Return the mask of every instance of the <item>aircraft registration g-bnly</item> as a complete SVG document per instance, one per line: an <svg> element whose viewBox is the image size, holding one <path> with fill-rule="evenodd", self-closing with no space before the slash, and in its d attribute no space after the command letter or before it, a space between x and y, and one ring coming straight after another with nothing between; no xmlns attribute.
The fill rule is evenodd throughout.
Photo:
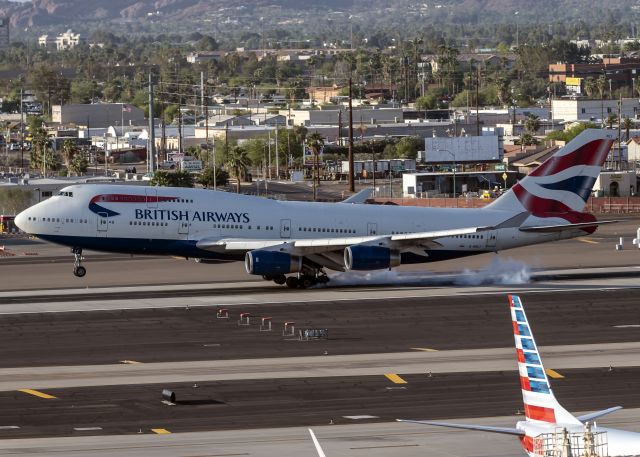
<svg viewBox="0 0 640 457"><path fill-rule="evenodd" d="M594 420L623 408L618 406L576 417L562 407L553 393L530 326L521 300L519 296L509 295L509 301L521 389L524 405L525 421L518 421L515 428L498 427L444 422L397 419L402 422L512 435L519 439L524 450L530 456L569 456L573 455L590 456L640 456L640 433L596 426Z"/></svg>
<svg viewBox="0 0 640 457"><path fill-rule="evenodd" d="M83 277L87 270L81 265L83 249L136 254L169 255L200 259L244 259L247 272L295 288L328 281L325 271L369 270L386 269L409 263L422 263L456 258L591 234L602 221L583 211L592 188L614 141L613 131L590 129L584 131L495 201L484 208L426 208L359 204L358 194L342 203L288 202L203 189L128 186L108 184L73 185L65 188L56 195L21 212L14 220L21 230L45 240L71 247L75 257L74 275Z"/></svg>

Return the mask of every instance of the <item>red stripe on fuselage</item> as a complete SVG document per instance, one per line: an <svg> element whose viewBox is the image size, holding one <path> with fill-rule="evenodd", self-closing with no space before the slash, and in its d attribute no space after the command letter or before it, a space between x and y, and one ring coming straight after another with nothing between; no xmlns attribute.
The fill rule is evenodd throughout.
<svg viewBox="0 0 640 457"><path fill-rule="evenodd" d="M103 195L96 195L91 199L91 203L103 202L114 203L146 203L163 202L176 200L178 199L175 197L151 196L141 195L113 194L105 194Z"/></svg>
<svg viewBox="0 0 640 457"><path fill-rule="evenodd" d="M514 333L515 335L519 335L519 330L516 322L514 321L512 321L513 325Z"/></svg>
<svg viewBox="0 0 640 457"><path fill-rule="evenodd" d="M526 363L525 362L524 354L522 349L516 349L517 354L517 358L518 362L522 363Z"/></svg>
<svg viewBox="0 0 640 457"><path fill-rule="evenodd" d="M554 409L548 408L532 405L527 405L526 403L524 404L525 410L525 414L527 418L540 421L551 423L556 423L556 421Z"/></svg>
<svg viewBox="0 0 640 457"><path fill-rule="evenodd" d="M527 391L531 391L530 381L528 377L526 377L520 376L521 389Z"/></svg>
<svg viewBox="0 0 640 457"><path fill-rule="evenodd" d="M529 176L547 176L555 174L574 166L602 166L606 158L613 143L613 140L594 140L584 145L568 154L561 156L552 156L530 174Z"/></svg>

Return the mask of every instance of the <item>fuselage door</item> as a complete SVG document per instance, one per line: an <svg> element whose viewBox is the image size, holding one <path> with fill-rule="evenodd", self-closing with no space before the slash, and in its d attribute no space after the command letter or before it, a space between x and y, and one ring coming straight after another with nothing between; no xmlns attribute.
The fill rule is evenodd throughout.
<svg viewBox="0 0 640 457"><path fill-rule="evenodd" d="M178 234L184 235L188 235L189 233L189 225L190 225L189 221L184 220L180 220L179 222L178 220L179 225L178 230Z"/></svg>
<svg viewBox="0 0 640 457"><path fill-rule="evenodd" d="M155 188L145 188L146 200L147 209L148 208L157 208L158 206L157 189Z"/></svg>
<svg viewBox="0 0 640 457"><path fill-rule="evenodd" d="M497 242L497 231L493 230L495 231L491 231L485 232L485 234L487 241L486 247L490 250L494 250L496 248Z"/></svg>
<svg viewBox="0 0 640 457"><path fill-rule="evenodd" d="M287 238L287 239L291 237L291 220L289 219L282 219L280 225L280 237L283 238Z"/></svg>
<svg viewBox="0 0 640 457"><path fill-rule="evenodd" d="M101 212L97 214L97 232L98 236L106 237L107 235L108 228L109 222L107 215L107 213L103 212Z"/></svg>
<svg viewBox="0 0 640 457"><path fill-rule="evenodd" d="M377 235L377 223L367 223L367 234L368 236L372 236Z"/></svg>

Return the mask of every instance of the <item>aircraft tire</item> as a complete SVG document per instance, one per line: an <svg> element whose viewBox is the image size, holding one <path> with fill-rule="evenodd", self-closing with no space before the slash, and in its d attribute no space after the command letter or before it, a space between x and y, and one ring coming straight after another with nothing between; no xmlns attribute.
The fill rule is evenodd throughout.
<svg viewBox="0 0 640 457"><path fill-rule="evenodd" d="M76 277L84 277L86 274L86 268L81 266L79 266L74 268L73 272Z"/></svg>
<svg viewBox="0 0 640 457"><path fill-rule="evenodd" d="M279 285L282 285L286 283L286 276L284 275L276 275L273 279L274 282Z"/></svg>
<svg viewBox="0 0 640 457"><path fill-rule="evenodd" d="M315 278L314 278L310 276L303 276L300 280L300 287L306 289L316 284Z"/></svg>
<svg viewBox="0 0 640 457"><path fill-rule="evenodd" d="M289 276L291 277L286 278L286 283L287 287L291 289L295 289L299 287L299 283L298 278L294 276Z"/></svg>

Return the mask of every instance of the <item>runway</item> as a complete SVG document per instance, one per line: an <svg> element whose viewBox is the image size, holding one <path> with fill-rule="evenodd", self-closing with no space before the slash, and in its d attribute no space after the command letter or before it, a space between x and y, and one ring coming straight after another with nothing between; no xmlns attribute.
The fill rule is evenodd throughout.
<svg viewBox="0 0 640 457"><path fill-rule="evenodd" d="M306 427L315 428L328 456L415 456L420 455L521 456L518 441L504 437L392 423L396 417L423 419L468 418L467 422L512 426L522 408L506 294L521 294L546 365L565 377L551 382L558 399L571 411L595 410L621 404L630 409L600 421L632 430L640 414L640 325L637 294L640 286L640 249L628 247L623 251L612 250L619 234L614 224L588 241L573 240L450 262L396 272L340 278L330 288L292 291L246 276L240 263L206 264L168 259L97 255L88 261L89 275L81 280L70 275L70 261L60 247L16 242L9 247L15 253L43 247L39 256L17 255L0 259L0 276L7 279L0 294L0 455L179 455L184 457L238 455L315 455ZM295 322L296 329L327 328L329 339L301 341L298 334L282 336L284 322ZM176 391L177 405L163 405L159 394L164 387ZM261 317L271 317L272 331L259 331ZM626 237L639 221L630 219L621 225ZM238 325L240 312L251 314L251 326ZM220 320L215 313L224 307L230 318ZM42 398L24 388L55 398Z"/></svg>
<svg viewBox="0 0 640 457"><path fill-rule="evenodd" d="M175 433L199 431L326 425L331 421L336 425L364 422L389 422L398 418L433 419L464 416L469 418L521 414L522 406L517 372L511 370L469 373L400 374L405 384L395 384L381 374L377 376L340 376L288 379L241 380L195 383L144 384L56 389L46 389L46 394L56 398L45 399L17 391L0 393L0 401L3 406L3 424L20 426L16 429L0 429L0 438L19 437L73 436L79 432L102 435L147 433L160 428ZM562 370L564 379L553 384L556 395L570 410L603 409L619 403L631 408L640 408L640 391L629 390L640 374L640 367L631 368ZM162 403L160 392L165 388L176 393L176 404ZM600 392L607 390L607 398L602 398Z"/></svg>

